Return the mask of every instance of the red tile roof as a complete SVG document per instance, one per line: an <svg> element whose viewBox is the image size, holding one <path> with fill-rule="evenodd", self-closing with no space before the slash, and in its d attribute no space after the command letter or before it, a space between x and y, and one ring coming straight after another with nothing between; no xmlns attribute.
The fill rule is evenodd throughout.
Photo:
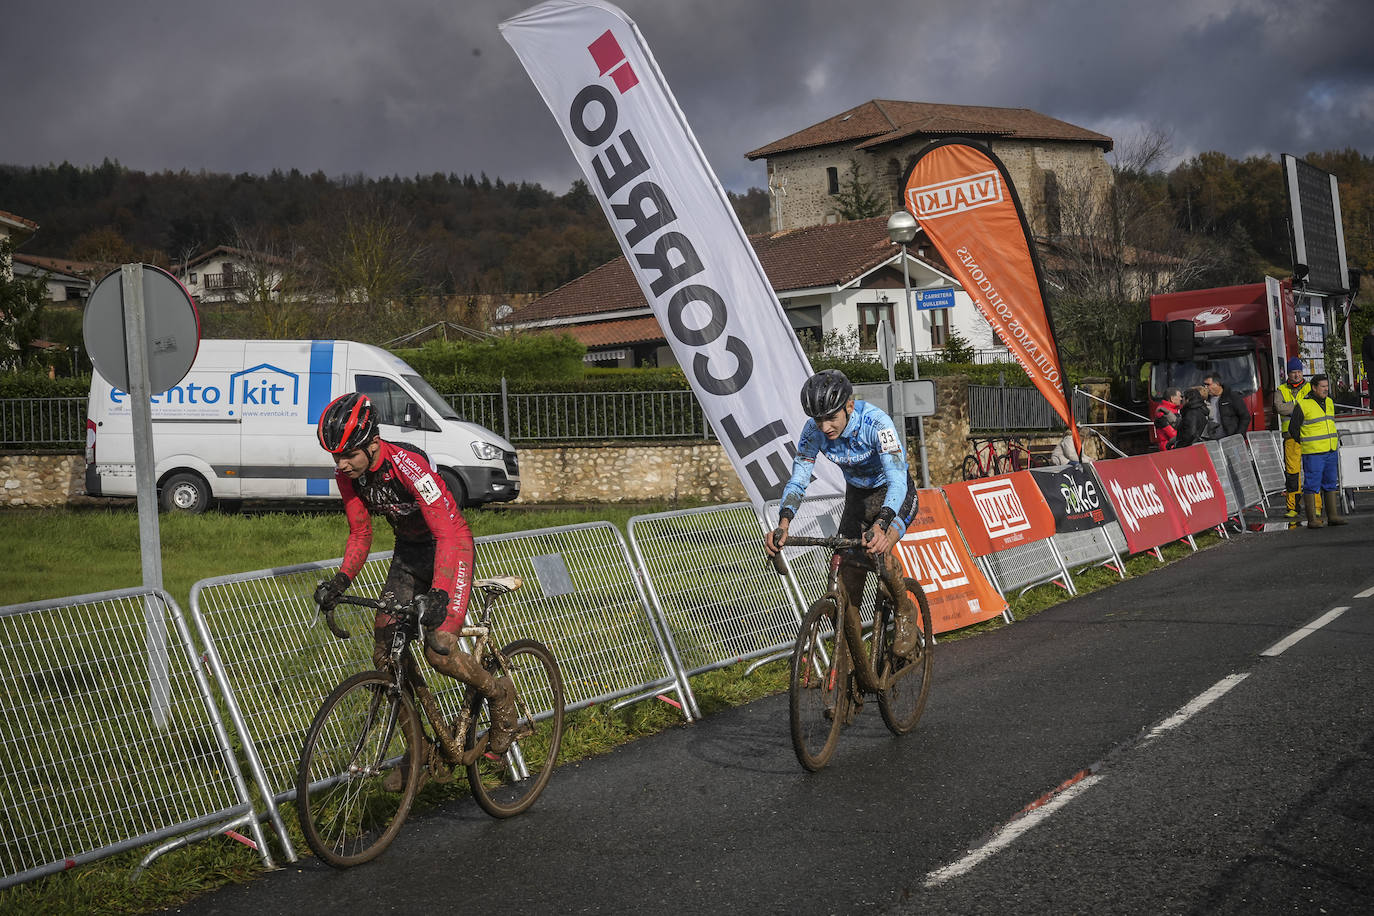
<svg viewBox="0 0 1374 916"><path fill-rule="evenodd" d="M882 100L871 100L847 111L747 153L746 158L752 160L782 153L839 143L850 143L860 150L917 136L934 138L951 136L994 137L1035 140L1065 140L1092 143L1110 152L1113 146L1112 138L1024 108L1006 108Z"/></svg>
<svg viewBox="0 0 1374 916"><path fill-rule="evenodd" d="M590 349L615 345L639 343L664 339L664 334L656 318L652 316L622 320L616 320L571 326L557 329L560 333L566 333L585 345Z"/></svg>
<svg viewBox="0 0 1374 916"><path fill-rule="evenodd" d="M59 273L77 277L92 278L98 275L102 276L110 271L114 265L94 262L77 261L68 259L19 253L14 253L13 260L17 263L23 263L41 270L53 273Z"/></svg>
<svg viewBox="0 0 1374 916"><path fill-rule="evenodd" d="M811 288L836 287L850 282L898 255L898 249L888 241L885 215L868 219L751 236L750 241L773 288L780 293ZM649 306L625 258L620 257L570 282L511 314L503 324L520 324L578 318L618 312L648 312ZM930 246L921 259L947 274L947 268ZM909 247L913 256L922 243L920 237Z"/></svg>
<svg viewBox="0 0 1374 916"><path fill-rule="evenodd" d="M6 211L0 210L0 221L6 222L16 226L29 229L31 231L37 231L40 225L33 221L11 213Z"/></svg>

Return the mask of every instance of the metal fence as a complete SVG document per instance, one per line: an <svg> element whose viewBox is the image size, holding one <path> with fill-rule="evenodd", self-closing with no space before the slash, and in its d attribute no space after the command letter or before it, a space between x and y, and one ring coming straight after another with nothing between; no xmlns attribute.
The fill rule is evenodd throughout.
<svg viewBox="0 0 1374 916"><path fill-rule="evenodd" d="M220 682L246 758L289 858L295 855L276 806L294 798L296 768L305 733L326 694L348 675L372 667L371 611L340 605L337 620L354 636L341 642L326 629L311 597L317 582L338 570L337 560L225 576L197 582L191 593L192 611L213 672ZM678 694L677 704L689 721L697 715L695 704L650 615L621 534L609 521L476 538L476 566L482 576L518 575L524 586L499 600L493 628L503 643L522 637L539 639L552 649L562 674L566 709L571 710L610 700L617 707L662 694ZM355 579L359 594L376 594L384 581L391 553L373 554ZM436 676L432 684L445 715L457 715L460 684Z"/></svg>
<svg viewBox="0 0 1374 916"><path fill-rule="evenodd" d="M164 591L149 589L124 589L0 608L0 889L151 843L169 840L143 860L202 837L237 828L249 829L266 866L272 865L248 792L180 609Z"/></svg>
<svg viewBox="0 0 1374 916"><path fill-rule="evenodd" d="M775 657L791 650L801 618L793 594L767 561L758 517L750 504L738 504L635 516L628 524L631 547L645 575L646 588L661 622L688 676L744 660Z"/></svg>
<svg viewBox="0 0 1374 916"><path fill-rule="evenodd" d="M996 430L1048 430L1065 428L1064 422L1035 387L1016 387L968 385L969 422L971 431ZM1075 419L1080 423L1088 422L1089 404L1085 396L1077 396L1072 399Z"/></svg>
<svg viewBox="0 0 1374 916"><path fill-rule="evenodd" d="M0 448L76 448L85 446L87 399L83 397L60 397L54 398L0 399Z"/></svg>

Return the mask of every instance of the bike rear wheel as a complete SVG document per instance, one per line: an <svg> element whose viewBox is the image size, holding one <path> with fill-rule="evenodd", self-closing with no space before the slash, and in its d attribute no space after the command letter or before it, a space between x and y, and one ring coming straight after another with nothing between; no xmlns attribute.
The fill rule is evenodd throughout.
<svg viewBox="0 0 1374 916"><path fill-rule="evenodd" d="M380 671L359 673L342 682L325 700L306 734L296 779L296 800L301 827L309 847L322 861L336 868L346 868L373 860L391 843L405 821L418 790L423 759L421 726L409 697L392 695L392 680ZM400 791L390 791L382 784L396 767L402 767Z"/></svg>
<svg viewBox="0 0 1374 916"><path fill-rule="evenodd" d="M838 625L836 604L827 596L815 602L804 617L791 657L789 692L789 706L791 738L798 760L805 769L814 772L824 767L832 756L848 709L849 655L843 638L835 639Z"/></svg>
<svg viewBox="0 0 1374 916"><path fill-rule="evenodd" d="M466 770L474 798L482 809L493 817L504 818L522 813L532 805L546 787L556 762L563 731L564 701L561 675L551 651L537 640L523 639L510 644L501 651L517 692L516 703L519 718L515 741L505 755L481 754ZM465 740L465 751L475 747L489 720L486 697L471 689L468 702L472 725Z"/></svg>
<svg viewBox="0 0 1374 916"><path fill-rule="evenodd" d="M910 671L886 689L879 692L879 709L884 722L893 734L902 735L912 730L921 716L927 701L933 676L933 626L928 602L920 585L915 579L906 578L907 591L919 611L918 644L919 656L911 661L895 654L895 607L884 600L880 609L882 641L879 662L881 676L885 679L893 673L911 667L920 669Z"/></svg>

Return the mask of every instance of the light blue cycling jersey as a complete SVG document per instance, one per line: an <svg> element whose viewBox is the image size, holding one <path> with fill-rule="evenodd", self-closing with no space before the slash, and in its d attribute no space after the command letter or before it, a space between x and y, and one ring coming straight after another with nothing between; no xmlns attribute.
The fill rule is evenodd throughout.
<svg viewBox="0 0 1374 916"><path fill-rule="evenodd" d="M817 455L823 453L840 467L847 485L865 489L887 486L884 504L905 525L911 521L902 515L902 508L907 499L910 474L903 442L891 418L882 409L857 399L848 423L840 436L833 440L828 440L814 419L807 419L800 436L791 476L783 491L780 508L795 513L809 484Z"/></svg>

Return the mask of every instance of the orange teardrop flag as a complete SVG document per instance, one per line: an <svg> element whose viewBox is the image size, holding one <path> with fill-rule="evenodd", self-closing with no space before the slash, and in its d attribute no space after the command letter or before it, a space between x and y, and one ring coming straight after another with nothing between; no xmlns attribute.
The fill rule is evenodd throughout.
<svg viewBox="0 0 1374 916"><path fill-rule="evenodd" d="M1004 165L989 150L965 140L948 140L928 146L914 164L905 186L905 203L956 278L1041 393L1069 427L1079 454L1083 453L1081 439L1073 417L1051 320L1045 303L1039 265L1032 251L1023 213Z"/></svg>

